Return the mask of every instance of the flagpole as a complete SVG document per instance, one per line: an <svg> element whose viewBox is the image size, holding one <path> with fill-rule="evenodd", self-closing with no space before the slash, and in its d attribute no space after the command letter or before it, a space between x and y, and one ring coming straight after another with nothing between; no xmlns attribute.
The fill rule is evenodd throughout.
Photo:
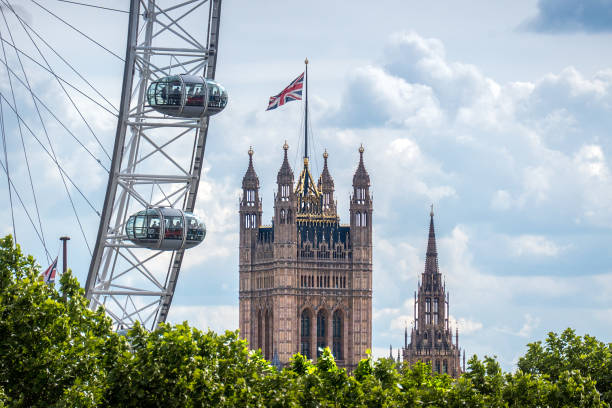
<svg viewBox="0 0 612 408"><path fill-rule="evenodd" d="M305 62L305 117L305 136L304 151L304 155L305 163L308 158L308 75L307 71L308 67L308 60L306 57Z"/></svg>

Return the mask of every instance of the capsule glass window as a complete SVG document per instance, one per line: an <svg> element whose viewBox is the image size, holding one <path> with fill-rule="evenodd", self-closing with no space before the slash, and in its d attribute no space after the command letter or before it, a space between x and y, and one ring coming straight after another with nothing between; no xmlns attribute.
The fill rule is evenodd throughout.
<svg viewBox="0 0 612 408"><path fill-rule="evenodd" d="M185 106L204 106L205 88L203 83L185 83L186 99Z"/></svg>
<svg viewBox="0 0 612 408"><path fill-rule="evenodd" d="M182 217L178 216L169 216L164 218L165 222L165 239L176 240L182 240L183 234L183 228Z"/></svg>

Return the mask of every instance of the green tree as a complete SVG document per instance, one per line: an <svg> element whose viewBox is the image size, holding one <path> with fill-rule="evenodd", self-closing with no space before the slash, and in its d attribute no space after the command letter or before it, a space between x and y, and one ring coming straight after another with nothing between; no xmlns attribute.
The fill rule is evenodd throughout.
<svg viewBox="0 0 612 408"><path fill-rule="evenodd" d="M70 272L61 276L59 290L38 280L40 269L32 257L25 257L9 236L0 240L0 407L273 407L470 407L474 408L521 407L609 407L612 378L611 347L587 335L582 338L569 329L559 335L550 333L545 342L531 343L516 372L504 374L494 357L486 357L481 361L475 356L470 359L467 372L458 380L432 372L430 364L419 363L399 368L390 358L374 360L370 354L358 364L353 375L338 367L330 350L326 348L314 364L298 353L282 371L278 371L262 357L261 351L252 351L236 332L202 332L184 323L176 325L164 324L150 332L137 324L124 336L113 333L111 323L102 310L90 311L82 289Z"/></svg>
<svg viewBox="0 0 612 408"><path fill-rule="evenodd" d="M40 269L31 256L24 256L18 245L14 247L11 235L0 239L0 386L4 392L7 406L19 407L77 406L82 407L95 406L100 403L106 382L105 355L107 339L117 336L111 331L111 323L101 309L96 312L89 310L81 288L69 271L61 276L59 292L38 279Z"/></svg>
<svg viewBox="0 0 612 408"><path fill-rule="evenodd" d="M564 378L574 378L575 374L566 374L576 370L585 381L593 380L596 388L601 395L601 400L612 405L612 343L606 344L589 335L579 336L569 328L559 335L553 332L549 333L544 343L540 341L528 344L528 352L518 360L518 368L525 373L547 375L554 384Z"/></svg>

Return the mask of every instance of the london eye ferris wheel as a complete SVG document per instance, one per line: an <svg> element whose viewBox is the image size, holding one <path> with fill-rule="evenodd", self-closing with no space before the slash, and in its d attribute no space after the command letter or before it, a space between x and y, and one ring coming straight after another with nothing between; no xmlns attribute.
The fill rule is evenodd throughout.
<svg viewBox="0 0 612 408"><path fill-rule="evenodd" d="M2 134L1 171L4 181L3 229L19 238L28 235L42 246L43 259L51 260L54 248L50 237L63 233L50 216L54 210L45 207L48 194L60 195L65 199L55 201L56 212L71 213L70 222L77 226L90 262L84 288L91 308L104 307L118 329L132 326L137 321L150 330L167 318L184 257L206 238L206 228L201 218L194 214L210 117L223 110L228 101L227 91L215 79L219 40L221 0L130 0L129 9L77 0L57 0L51 3L34 0L27 7L0 0L0 37L2 48L0 68L6 75L0 90L0 129ZM62 50L78 46L80 40L100 50L124 68L119 99L107 95L81 67L88 64L97 65L96 59L79 65L63 55ZM96 38L88 32L85 20L73 17L84 15L83 9L99 12L107 18L124 17L127 27L124 54L111 50L102 38ZM59 46L31 20L44 16L69 33ZM87 175L93 173L100 179L106 179L106 188L91 197ZM48 191L45 176L61 183L64 191ZM108 122L116 124L112 138ZM99 129L105 126L106 138Z"/></svg>

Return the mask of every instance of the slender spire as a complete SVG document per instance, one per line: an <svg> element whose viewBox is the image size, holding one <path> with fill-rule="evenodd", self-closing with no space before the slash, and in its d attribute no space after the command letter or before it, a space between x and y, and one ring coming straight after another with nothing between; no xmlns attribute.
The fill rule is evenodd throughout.
<svg viewBox="0 0 612 408"><path fill-rule="evenodd" d="M322 172L319 178L318 185L319 190L321 190L325 187L331 188L333 190L334 186L334 182L329 171L327 162L329 155L326 149L323 154L324 163Z"/></svg>
<svg viewBox="0 0 612 408"><path fill-rule="evenodd" d="M434 216L433 208L433 204L431 205L430 218L430 222L428 242L427 252L427 256L436 256L437 258L437 251L435 235L434 222L433 218Z"/></svg>
<svg viewBox="0 0 612 408"><path fill-rule="evenodd" d="M305 99L304 97L305 105L305 132L304 136L305 140L304 147L304 157L305 165L307 165L308 153L308 69L308 60L306 57L305 62Z"/></svg>
<svg viewBox="0 0 612 408"><path fill-rule="evenodd" d="M277 184L292 184L294 179L294 175L288 160L288 149L289 147L286 140L283 146L284 153L284 157L283 162L277 176Z"/></svg>
<svg viewBox="0 0 612 408"><path fill-rule="evenodd" d="M353 178L353 185L355 186L359 185L360 186L370 186L370 178L365 168L363 158L364 148L362 144L359 149L360 156L360 160L356 171Z"/></svg>
<svg viewBox="0 0 612 408"><path fill-rule="evenodd" d="M248 150L249 159L249 163L248 168L243 178L242 185L243 188L259 188L259 182L258 177L254 169L253 162L253 156L254 152L252 146Z"/></svg>
<svg viewBox="0 0 612 408"><path fill-rule="evenodd" d="M435 274L439 273L437 254L436 242L434 225L434 221L433 204L430 213L430 222L428 242L426 255L425 274Z"/></svg>

